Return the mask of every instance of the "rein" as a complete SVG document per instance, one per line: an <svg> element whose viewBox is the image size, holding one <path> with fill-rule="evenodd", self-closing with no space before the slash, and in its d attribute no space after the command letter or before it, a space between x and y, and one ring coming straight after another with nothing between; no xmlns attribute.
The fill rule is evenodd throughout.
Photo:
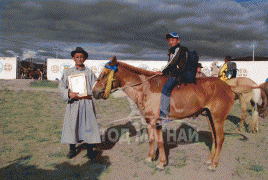
<svg viewBox="0 0 268 180"><path fill-rule="evenodd" d="M155 77L156 76L158 75L154 75L138 83L130 85L125 87L113 89L111 93L112 93L120 89L123 90L127 89L127 88L136 86L141 84Z"/></svg>

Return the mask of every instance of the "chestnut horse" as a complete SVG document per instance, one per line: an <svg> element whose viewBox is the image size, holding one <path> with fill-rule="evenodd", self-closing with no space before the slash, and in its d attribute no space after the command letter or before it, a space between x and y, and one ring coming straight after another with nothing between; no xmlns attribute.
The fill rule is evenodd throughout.
<svg viewBox="0 0 268 180"><path fill-rule="evenodd" d="M156 140L159 153L159 163L157 167L162 170L167 163L167 160L164 149L164 143L162 131L157 125L159 120L160 102L161 91L164 84L167 80L167 76L155 76L154 72L149 71L132 66L122 62L118 62L116 57L114 56L109 63L107 63L97 80L93 88L93 94L96 99L104 98L108 98L107 92L109 89L113 89L121 87L124 91L137 105L148 124L147 126L149 142L149 153L146 161L151 162L154 158L156 154L154 146ZM206 111L206 116L212 135L212 149L206 163L209 164L208 170L215 170L219 160L220 154L224 140L224 130L223 128L224 122L234 103L234 93L229 85L217 78L213 77L207 77L203 78L197 78L196 83L188 84L181 84L180 87L175 87L172 92L171 96L170 113L170 118L179 119L200 115L204 111Z"/></svg>
<svg viewBox="0 0 268 180"><path fill-rule="evenodd" d="M249 128L251 132L256 133L258 130L258 125L259 115L262 116L263 108L267 106L267 98L265 93L263 89L258 86L254 81L249 78L243 77L237 77L226 81L226 83L230 85L230 86L237 87L241 86L256 87L249 90L250 91L245 91L241 93L235 93L235 100L237 100L238 99L241 105L241 120L239 124L238 130L241 131L244 125L245 120L247 116L247 104L250 103L253 109L252 114L252 119Z"/></svg>

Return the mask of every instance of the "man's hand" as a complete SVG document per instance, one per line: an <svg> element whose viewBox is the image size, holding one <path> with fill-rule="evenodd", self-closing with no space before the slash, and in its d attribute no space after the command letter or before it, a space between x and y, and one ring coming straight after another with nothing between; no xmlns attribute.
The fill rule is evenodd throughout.
<svg viewBox="0 0 268 180"><path fill-rule="evenodd" d="M80 93L70 92L69 93L69 97L72 99L78 99L79 98L78 94Z"/></svg>
<svg viewBox="0 0 268 180"><path fill-rule="evenodd" d="M156 71L155 73L156 75L160 75L160 76L164 74L160 71Z"/></svg>

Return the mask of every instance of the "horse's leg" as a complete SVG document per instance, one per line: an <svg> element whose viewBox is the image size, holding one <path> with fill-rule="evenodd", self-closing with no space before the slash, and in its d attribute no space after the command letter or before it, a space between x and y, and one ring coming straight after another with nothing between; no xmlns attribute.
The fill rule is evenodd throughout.
<svg viewBox="0 0 268 180"><path fill-rule="evenodd" d="M256 106L256 102L255 105L253 108L252 120L249 127L250 127L250 129L253 133L257 133L258 131L258 124L259 114Z"/></svg>
<svg viewBox="0 0 268 180"><path fill-rule="evenodd" d="M213 123L214 121L215 137L216 137L215 144L215 155L211 165L208 168L208 170L215 171L216 167L218 164L220 156L221 148L222 150L222 145L224 141L224 129L223 131L224 120L219 120L221 121L214 120Z"/></svg>
<svg viewBox="0 0 268 180"><path fill-rule="evenodd" d="M211 164L214 158L215 154L215 135L211 122L212 124L212 119L209 118L210 114L206 114L208 115L206 117L208 122L212 135L212 146L210 154L206 162L205 163L209 165Z"/></svg>
<svg viewBox="0 0 268 180"><path fill-rule="evenodd" d="M153 127L151 125L147 125L148 136L149 142L149 153L147 159L146 157L146 162L147 162L151 163L152 161L155 157L155 135Z"/></svg>
<svg viewBox="0 0 268 180"><path fill-rule="evenodd" d="M164 169L164 167L167 163L167 160L164 147L164 143L163 134L162 130L159 130L155 127L154 129L156 137L157 145L157 146L159 150L159 161L160 161L158 165L157 166L158 169Z"/></svg>
<svg viewBox="0 0 268 180"><path fill-rule="evenodd" d="M239 99L241 106L241 120L239 124L238 131L242 131L242 129L244 125L245 120L247 116L247 105L245 100L243 96L241 95L239 95Z"/></svg>

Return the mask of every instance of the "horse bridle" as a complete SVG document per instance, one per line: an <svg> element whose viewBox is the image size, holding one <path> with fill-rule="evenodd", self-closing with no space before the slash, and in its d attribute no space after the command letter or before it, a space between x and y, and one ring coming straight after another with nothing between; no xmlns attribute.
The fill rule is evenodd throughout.
<svg viewBox="0 0 268 180"><path fill-rule="evenodd" d="M122 90L123 91L128 88L131 87L133 87L141 84L155 77L156 76L158 75L154 75L138 83L133 84L125 87L121 87L120 89L120 87L110 90L110 93L109 94L114 92L118 90ZM112 66L108 65L106 65L112 62L110 61L109 61L105 66L105 68L113 70L108 74L110 75L111 72L114 71L115 74L118 70L117 66L118 66L119 63L116 63L118 64ZM115 81L117 81L112 77L113 80L110 82L113 83ZM106 91L106 87L105 90L102 91L104 92ZM107 88L107 85L106 86ZM112 88L112 85L111 86Z"/></svg>

